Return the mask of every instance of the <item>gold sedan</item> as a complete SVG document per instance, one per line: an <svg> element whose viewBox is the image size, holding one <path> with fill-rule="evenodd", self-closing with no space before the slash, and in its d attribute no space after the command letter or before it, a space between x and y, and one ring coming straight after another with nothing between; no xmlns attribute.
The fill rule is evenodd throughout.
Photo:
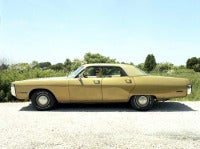
<svg viewBox="0 0 200 149"><path fill-rule="evenodd" d="M55 107L56 103L80 103L86 102L90 103L103 102L129 102L134 109L139 110L149 110L153 105L155 100L167 100L173 98L184 97L191 93L191 86L188 79L180 78L167 77L153 76L149 75L132 65L122 64L87 64L80 67L75 71L71 73L68 77L49 78L39 79L35 79L20 81L16 81L11 84L11 91L12 95L19 99L31 99L33 106L38 110L47 110L51 109Z"/></svg>

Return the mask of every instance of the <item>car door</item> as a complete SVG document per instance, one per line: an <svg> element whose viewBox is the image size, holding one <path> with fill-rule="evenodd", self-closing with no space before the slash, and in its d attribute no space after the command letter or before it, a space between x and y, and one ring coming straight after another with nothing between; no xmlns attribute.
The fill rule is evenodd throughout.
<svg viewBox="0 0 200 149"><path fill-rule="evenodd" d="M91 68L87 68L83 73L85 73L85 76L80 78L73 78L69 80L69 91L70 101L73 102L87 102L102 101L102 90L101 88L102 78L96 75L96 73L97 67L89 67Z"/></svg>
<svg viewBox="0 0 200 149"><path fill-rule="evenodd" d="M102 70L104 70L103 75L104 73L104 77L102 80L102 88L103 100L106 101L127 101L129 100L130 92L134 87L135 86L133 78L126 75L122 68L118 67L106 67Z"/></svg>

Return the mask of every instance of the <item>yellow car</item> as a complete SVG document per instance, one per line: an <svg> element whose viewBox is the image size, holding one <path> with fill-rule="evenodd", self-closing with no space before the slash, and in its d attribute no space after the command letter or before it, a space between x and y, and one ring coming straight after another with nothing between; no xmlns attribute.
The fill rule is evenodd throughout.
<svg viewBox="0 0 200 149"><path fill-rule="evenodd" d="M188 79L180 78L167 77L153 76L149 75L132 65L122 64L85 64L87 65L80 66L77 70L73 72L67 77L66 77L35 79L20 81L16 81L11 84L11 91L12 95L19 99L31 99L32 105L38 110L47 110L51 109L58 103L81 103L86 102L90 103L115 102L129 102L134 109L139 110L149 110L153 105L155 100L167 100L171 98L184 97L191 93L191 86Z"/></svg>

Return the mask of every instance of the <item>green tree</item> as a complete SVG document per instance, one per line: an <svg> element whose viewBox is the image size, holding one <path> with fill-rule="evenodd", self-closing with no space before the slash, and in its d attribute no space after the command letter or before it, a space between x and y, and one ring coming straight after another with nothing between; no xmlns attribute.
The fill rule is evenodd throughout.
<svg viewBox="0 0 200 149"><path fill-rule="evenodd" d="M194 57L190 58L189 58L186 63L186 67L189 69L194 69L195 65L199 63L200 65L200 60L198 58Z"/></svg>
<svg viewBox="0 0 200 149"><path fill-rule="evenodd" d="M137 65L138 68L142 70L144 70L144 63L141 63Z"/></svg>
<svg viewBox="0 0 200 149"><path fill-rule="evenodd" d="M42 62L38 64L38 67L44 69L45 68L49 68L51 65L51 63L49 62Z"/></svg>
<svg viewBox="0 0 200 149"><path fill-rule="evenodd" d="M200 72L200 63L199 63L195 65L194 66L194 71L196 72Z"/></svg>
<svg viewBox="0 0 200 149"><path fill-rule="evenodd" d="M153 71L151 70L155 69L156 65L156 61L154 55L152 54L148 54L150 55L147 55L144 65L144 70L146 70L148 72Z"/></svg>
<svg viewBox="0 0 200 149"><path fill-rule="evenodd" d="M27 63L17 63L19 64L14 64L9 67L11 70L16 70L20 73L22 73L26 70L29 70L31 68L29 64Z"/></svg>
<svg viewBox="0 0 200 149"><path fill-rule="evenodd" d="M74 59L71 66L71 70L74 71L75 70L82 65L83 62L82 61L78 59Z"/></svg>
<svg viewBox="0 0 200 149"><path fill-rule="evenodd" d="M31 65L30 63L31 68L35 68L39 66L37 65L40 64L36 61L32 61Z"/></svg>
<svg viewBox="0 0 200 149"><path fill-rule="evenodd" d="M5 58L0 58L0 71L7 69L9 65L8 64L8 60Z"/></svg>
<svg viewBox="0 0 200 149"><path fill-rule="evenodd" d="M186 63L186 67L189 69L192 69L197 72L200 72L200 58L194 57L190 58L189 58Z"/></svg>
<svg viewBox="0 0 200 149"><path fill-rule="evenodd" d="M50 67L52 70L59 71L64 69L64 65L62 63L58 63L54 65L53 65Z"/></svg>
<svg viewBox="0 0 200 149"><path fill-rule="evenodd" d="M8 68L8 65L7 65L3 63L3 64L0 65L0 71L4 70Z"/></svg>
<svg viewBox="0 0 200 149"><path fill-rule="evenodd" d="M89 52L90 53L86 53L84 56L84 61L87 63L116 63L116 60L114 59L112 59L109 57L104 56L99 54L100 53L95 53L93 54Z"/></svg>
<svg viewBox="0 0 200 149"><path fill-rule="evenodd" d="M67 58L64 63L64 66L67 72L70 72L71 71L71 67L72 63L70 59Z"/></svg>

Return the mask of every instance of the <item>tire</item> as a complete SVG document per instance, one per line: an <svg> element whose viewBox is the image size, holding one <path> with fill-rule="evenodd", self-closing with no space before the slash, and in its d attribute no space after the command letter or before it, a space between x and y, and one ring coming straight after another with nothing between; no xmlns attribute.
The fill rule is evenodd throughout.
<svg viewBox="0 0 200 149"><path fill-rule="evenodd" d="M130 103L132 107L136 110L141 111L146 111L151 109L154 104L154 98L152 96L146 95L138 95L136 96L132 96L130 100Z"/></svg>
<svg viewBox="0 0 200 149"><path fill-rule="evenodd" d="M40 90L36 91L32 94L31 99L32 104L35 109L40 111L49 110L53 108L53 106L54 108L56 104L56 100L55 98L50 92L43 90Z"/></svg>

